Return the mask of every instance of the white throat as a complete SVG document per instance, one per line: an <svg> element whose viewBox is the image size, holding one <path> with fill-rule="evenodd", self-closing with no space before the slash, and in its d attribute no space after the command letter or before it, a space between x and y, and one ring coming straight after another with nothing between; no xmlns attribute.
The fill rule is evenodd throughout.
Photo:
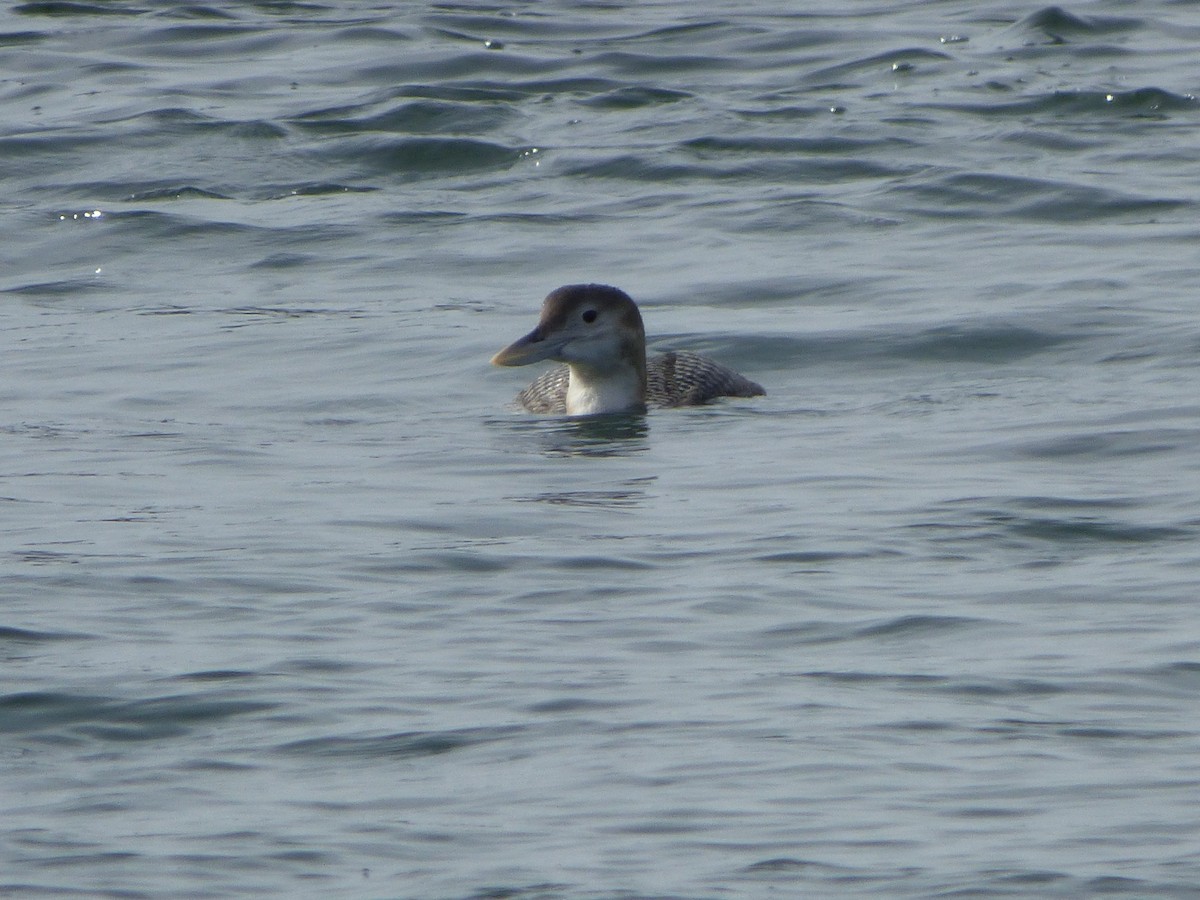
<svg viewBox="0 0 1200 900"><path fill-rule="evenodd" d="M571 416L644 411L643 385L635 366L623 365L601 371L572 362L566 398L566 413Z"/></svg>

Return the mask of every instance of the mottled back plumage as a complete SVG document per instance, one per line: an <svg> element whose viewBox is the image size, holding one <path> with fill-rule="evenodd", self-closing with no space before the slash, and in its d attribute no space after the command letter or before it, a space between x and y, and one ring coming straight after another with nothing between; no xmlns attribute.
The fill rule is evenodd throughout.
<svg viewBox="0 0 1200 900"><path fill-rule="evenodd" d="M664 408L702 404L724 396L749 397L766 395L762 387L730 369L703 356L685 351L673 351L647 358L646 404L650 407ZM531 412L546 414L565 414L570 372L569 366L561 365L544 372L516 397L524 408Z"/></svg>

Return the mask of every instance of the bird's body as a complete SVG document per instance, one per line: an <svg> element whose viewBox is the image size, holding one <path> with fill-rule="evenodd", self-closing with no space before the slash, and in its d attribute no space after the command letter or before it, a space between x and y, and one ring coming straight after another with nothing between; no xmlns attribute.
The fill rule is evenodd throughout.
<svg viewBox="0 0 1200 900"><path fill-rule="evenodd" d="M649 408L664 408L699 405L722 396L744 397L759 396L765 393L761 387L728 368L700 355L685 351L673 351L647 358L647 380L644 403ZM516 397L523 407L532 413L565 414L567 410L567 394L570 381L570 366L560 365L544 372Z"/></svg>
<svg viewBox="0 0 1200 900"><path fill-rule="evenodd" d="M637 306L623 291L605 285L569 285L552 292L545 300L537 329L494 355L493 364L513 367L551 359L565 364L543 373L517 397L526 410L538 413L577 415L643 411L648 407L670 407L698 405L723 396L750 397L766 394L762 387L734 371L700 355L681 350L646 358L644 328Z"/></svg>

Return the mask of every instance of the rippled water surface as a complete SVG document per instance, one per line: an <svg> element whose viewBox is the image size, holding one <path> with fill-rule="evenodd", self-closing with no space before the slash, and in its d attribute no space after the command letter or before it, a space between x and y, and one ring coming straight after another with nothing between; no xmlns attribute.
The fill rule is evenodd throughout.
<svg viewBox="0 0 1200 900"><path fill-rule="evenodd" d="M1200 17L1190 3L777 3L260 3L87 0L12 4L0 13L0 892L3 896L541 898L1200 896L1200 317L1200 105L1196 102ZM617 283L640 300L654 347L699 349L764 384L769 396L612 421L541 419L513 409L512 396L535 372L491 369L489 355L530 328L546 291L576 280Z"/></svg>

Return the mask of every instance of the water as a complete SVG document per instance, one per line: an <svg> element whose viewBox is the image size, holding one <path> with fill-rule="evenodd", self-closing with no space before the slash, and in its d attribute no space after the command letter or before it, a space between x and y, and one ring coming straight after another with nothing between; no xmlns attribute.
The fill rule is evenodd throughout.
<svg viewBox="0 0 1200 900"><path fill-rule="evenodd" d="M1200 20L1187 3L855 4L803 9L783 3L300 4L20 3L0 13L1 316L0 895L19 897L311 896L444 898L1200 896L1200 631L1196 617L1200 483L1196 47ZM769 396L609 423L538 419L511 409L512 394L536 373L489 368L490 354L530 328L546 291L580 279L613 282L639 298L655 346L702 350L766 386Z"/></svg>

